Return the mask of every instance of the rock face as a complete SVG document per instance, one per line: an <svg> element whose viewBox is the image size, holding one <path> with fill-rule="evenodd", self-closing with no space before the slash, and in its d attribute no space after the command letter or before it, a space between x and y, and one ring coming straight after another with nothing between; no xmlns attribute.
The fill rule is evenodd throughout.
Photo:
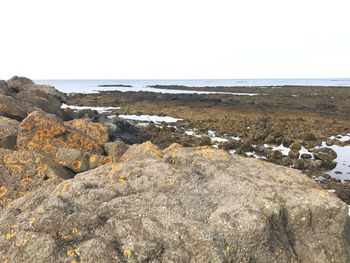
<svg viewBox="0 0 350 263"><path fill-rule="evenodd" d="M10 91L6 81L2 80L0 80L0 94L5 95L9 95L10 93Z"/></svg>
<svg viewBox="0 0 350 263"><path fill-rule="evenodd" d="M175 144L162 151L149 142L139 146L131 146L118 163L102 166L96 169L76 175L74 179L63 181L52 191L40 188L15 201L10 208L3 209L0 215L0 258L9 262L234 262L288 263L293 262L350 262L349 221L347 206L332 194L319 188L318 184L297 171L252 159L244 158L219 150L205 147L193 148L183 148Z"/></svg>
<svg viewBox="0 0 350 263"><path fill-rule="evenodd" d="M26 117L27 114L26 113L18 104L12 97L6 96L4 95L0 95L0 116L3 116L21 121L22 120Z"/></svg>
<svg viewBox="0 0 350 263"><path fill-rule="evenodd" d="M109 142L104 144L104 149L108 156L112 156L114 159L115 160L119 160L128 149L128 146L122 141L118 140L114 142Z"/></svg>
<svg viewBox="0 0 350 263"><path fill-rule="evenodd" d="M17 140L17 145L19 149L32 149L54 158L59 148L76 149L94 154L100 154L104 152L100 144L92 138L87 135L75 130L73 130L66 126L58 118L53 115L44 113L44 112L35 111L28 115L29 116L20 123L19 134Z"/></svg>
<svg viewBox="0 0 350 263"><path fill-rule="evenodd" d="M61 182L65 179L72 178L74 174L57 165L48 159L37 153L26 151L15 151L4 149L0 149L0 207L4 207L10 204L14 200L40 187L51 185L55 185Z"/></svg>
<svg viewBox="0 0 350 263"><path fill-rule="evenodd" d="M16 145L17 134L19 125L19 121L11 119L1 116L0 117L0 148L13 149L15 149Z"/></svg>

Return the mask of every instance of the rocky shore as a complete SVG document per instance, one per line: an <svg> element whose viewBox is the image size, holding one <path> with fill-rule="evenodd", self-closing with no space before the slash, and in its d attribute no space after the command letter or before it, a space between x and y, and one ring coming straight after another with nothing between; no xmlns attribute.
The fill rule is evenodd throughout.
<svg viewBox="0 0 350 263"><path fill-rule="evenodd" d="M15 77L7 81L0 81L0 258L4 262L263 262L350 262L350 220L347 203L350 199L350 191L347 182L343 183L326 174L336 166L337 153L330 145L348 147L350 141L334 136L350 134L348 105L325 103L325 95L319 89L320 97L306 108L300 108L309 98L289 107L290 99L282 100L288 91L262 98L258 96L233 96L222 94L193 95L123 92L103 92L96 94L64 94L47 85L37 85L28 78ZM181 119L170 123L133 121L118 117L122 114L143 114L171 116ZM336 99L350 95L341 89L331 92Z"/></svg>

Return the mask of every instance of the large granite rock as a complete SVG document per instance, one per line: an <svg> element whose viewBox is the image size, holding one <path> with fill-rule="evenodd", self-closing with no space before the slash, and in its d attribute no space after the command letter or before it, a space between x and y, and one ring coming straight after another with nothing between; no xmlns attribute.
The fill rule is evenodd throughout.
<svg viewBox="0 0 350 263"><path fill-rule="evenodd" d="M25 195L29 192L41 187L55 185L61 182L65 179L72 178L74 174L41 155L35 152L29 151L14 151L0 148L0 208L11 204L15 199Z"/></svg>
<svg viewBox="0 0 350 263"><path fill-rule="evenodd" d="M319 263L334 262L350 262L349 227L348 207L333 194L321 189L318 184L297 171L253 159L243 158L223 151L205 147L197 148L183 148L175 144L162 152L149 142L139 146L132 146L124 155L121 162L102 166L96 169L76 175L74 179L64 181L53 190L40 188L15 201L10 207L3 210L0 216L0 259L10 262L195 262L253 262L266 263L315 262Z"/></svg>
<svg viewBox="0 0 350 263"><path fill-rule="evenodd" d="M19 125L20 123L16 120L11 119L1 116L0 117L0 148L13 149L17 148L16 147L16 142L18 131Z"/></svg>
<svg viewBox="0 0 350 263"><path fill-rule="evenodd" d="M28 149L35 150L51 157L55 157L56 154L59 148L76 149L93 154L103 154L103 149L99 142L90 137L86 134L69 128L61 121L57 117L53 115L38 111L35 111L28 115L21 123L19 128L19 132L17 140L17 145L19 149Z"/></svg>

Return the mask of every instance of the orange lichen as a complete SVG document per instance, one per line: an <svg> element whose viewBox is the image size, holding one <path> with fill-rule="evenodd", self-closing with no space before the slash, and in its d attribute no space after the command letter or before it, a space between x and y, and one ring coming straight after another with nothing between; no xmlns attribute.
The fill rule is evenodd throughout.
<svg viewBox="0 0 350 263"><path fill-rule="evenodd" d="M103 160L103 164L109 164L113 163L114 159L113 157L109 156L105 157Z"/></svg>
<svg viewBox="0 0 350 263"><path fill-rule="evenodd" d="M24 177L26 178L21 179L20 184L24 187L25 187L32 183L34 181L30 178L28 177Z"/></svg>
<svg viewBox="0 0 350 263"><path fill-rule="evenodd" d="M2 186L0 188L0 198L2 198L8 193L8 189L6 187Z"/></svg>
<svg viewBox="0 0 350 263"><path fill-rule="evenodd" d="M95 163L97 159L95 155L91 155L89 159L90 164L91 163Z"/></svg>
<svg viewBox="0 0 350 263"><path fill-rule="evenodd" d="M30 225L31 225L36 222L37 219L35 217L31 217L29 220Z"/></svg>
<svg viewBox="0 0 350 263"><path fill-rule="evenodd" d="M81 161L77 160L74 160L71 165L73 169L78 170L80 169L82 165Z"/></svg>

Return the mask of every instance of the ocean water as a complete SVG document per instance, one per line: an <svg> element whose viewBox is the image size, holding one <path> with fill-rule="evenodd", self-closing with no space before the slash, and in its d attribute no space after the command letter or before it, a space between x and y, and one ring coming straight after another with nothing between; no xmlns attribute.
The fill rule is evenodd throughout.
<svg viewBox="0 0 350 263"><path fill-rule="evenodd" d="M167 93L211 93L209 92L188 91L168 90L165 89L161 90L147 87L153 85L182 85L190 87L221 86L241 86L264 87L274 86L275 87L279 87L287 85L308 86L339 86L350 87L350 78L344 78L342 79L216 79L204 79L182 80L124 80L120 79L110 80L112 79L104 80L34 80L38 84L46 84L54 86L60 91L68 93L74 92L79 93L89 93L104 90L135 91L153 91ZM129 85L133 87L97 87L100 85Z"/></svg>

